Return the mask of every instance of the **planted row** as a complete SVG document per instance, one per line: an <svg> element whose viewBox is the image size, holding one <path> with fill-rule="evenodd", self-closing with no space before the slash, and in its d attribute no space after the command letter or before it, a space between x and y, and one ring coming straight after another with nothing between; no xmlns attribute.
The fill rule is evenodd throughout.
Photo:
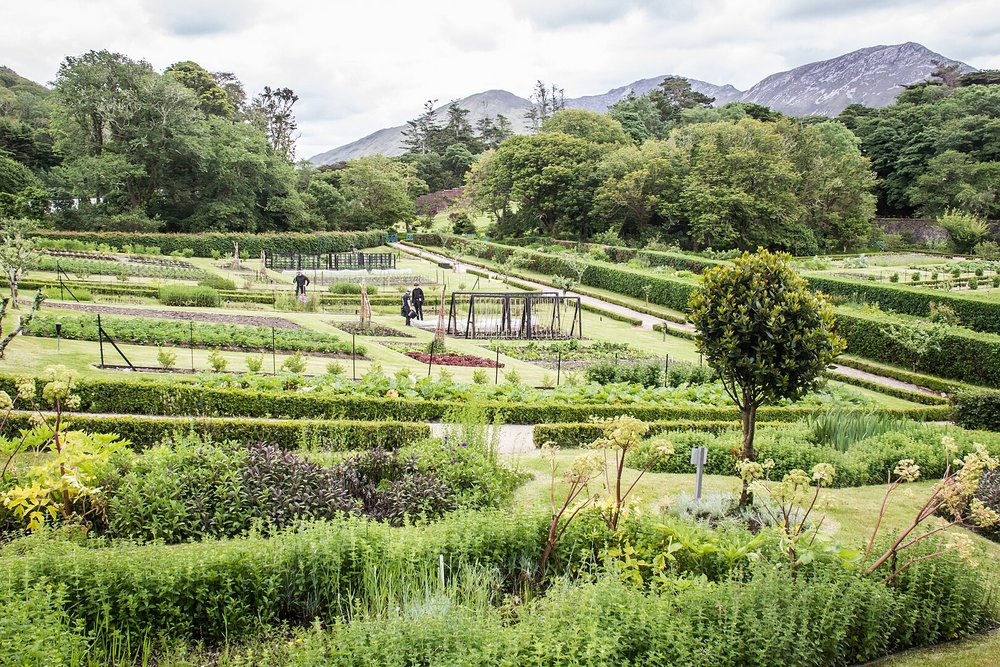
<svg viewBox="0 0 1000 667"><path fill-rule="evenodd" d="M193 327L187 322L146 318L102 317L102 325L107 334L118 342L142 345L162 345L218 347L223 349L264 352L272 348L272 334L275 349L285 351L339 354L351 354L351 343L336 336L305 329L291 330L245 325L201 323ZM56 337L56 323L61 323L61 338L72 340L98 341L97 317L87 316L56 316L41 314L34 318L25 333L33 336ZM366 351L362 345L356 345L356 355L363 356Z"/></svg>
<svg viewBox="0 0 1000 667"><path fill-rule="evenodd" d="M131 276L172 279L201 280L209 275L204 270L191 266L157 265L107 260L71 258L43 255L35 268L42 271L55 271L59 269L65 272L79 275L94 275Z"/></svg>
<svg viewBox="0 0 1000 667"><path fill-rule="evenodd" d="M952 308L965 326L976 331L1000 333L1000 302L992 301L985 297L976 298L967 294L959 294L938 290L854 280L833 276L810 275L805 277L811 286L827 294L845 297L859 302L878 303L884 309L920 317L927 317L930 311L930 303L944 303Z"/></svg>

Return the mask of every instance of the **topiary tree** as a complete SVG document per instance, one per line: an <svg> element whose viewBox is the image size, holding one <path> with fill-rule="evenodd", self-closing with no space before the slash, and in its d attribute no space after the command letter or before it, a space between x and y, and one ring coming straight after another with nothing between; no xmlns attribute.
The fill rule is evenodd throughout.
<svg viewBox="0 0 1000 667"><path fill-rule="evenodd" d="M698 329L697 348L717 372L728 394L742 412L743 445L742 458L750 462L756 459L754 444L756 413L761 405L783 399L797 399L817 386L821 373L846 346L844 340L833 332L834 318L833 309L823 296L810 290L804 280L790 266L791 255L759 249L755 254L745 253L730 264L720 265L703 272L700 287L690 296L689 318ZM740 501L741 508L753 500L748 485L744 483Z"/></svg>

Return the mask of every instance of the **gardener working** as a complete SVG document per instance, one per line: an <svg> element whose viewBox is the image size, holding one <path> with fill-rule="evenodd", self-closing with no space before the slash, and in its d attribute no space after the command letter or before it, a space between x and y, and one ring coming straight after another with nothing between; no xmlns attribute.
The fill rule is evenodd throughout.
<svg viewBox="0 0 1000 667"><path fill-rule="evenodd" d="M300 271L298 271L294 279L295 289L295 296L305 295L306 291L306 286L310 284L310 280Z"/></svg>
<svg viewBox="0 0 1000 667"><path fill-rule="evenodd" d="M423 316L422 307L425 300L424 292L420 287L418 282L415 282L412 292L412 300L417 319L424 320Z"/></svg>

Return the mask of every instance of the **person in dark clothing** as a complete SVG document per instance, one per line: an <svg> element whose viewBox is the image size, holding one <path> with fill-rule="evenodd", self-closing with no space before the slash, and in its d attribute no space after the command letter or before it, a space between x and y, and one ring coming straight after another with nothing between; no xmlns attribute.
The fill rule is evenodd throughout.
<svg viewBox="0 0 1000 667"><path fill-rule="evenodd" d="M412 304L416 314L417 319L422 320L424 319L422 309L423 304L425 300L424 292L420 287L418 282L415 282L412 292Z"/></svg>
<svg viewBox="0 0 1000 667"><path fill-rule="evenodd" d="M411 326L411 320L416 314L412 308L411 291L406 290L402 298L402 302L401 315L405 318L407 326Z"/></svg>
<svg viewBox="0 0 1000 667"><path fill-rule="evenodd" d="M295 289L295 296L304 296L306 292L306 286L310 284L310 280L300 271L298 271L294 279Z"/></svg>

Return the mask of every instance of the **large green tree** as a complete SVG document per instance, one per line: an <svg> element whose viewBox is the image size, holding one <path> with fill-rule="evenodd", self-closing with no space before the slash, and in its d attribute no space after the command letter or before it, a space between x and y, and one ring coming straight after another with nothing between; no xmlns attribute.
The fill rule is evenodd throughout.
<svg viewBox="0 0 1000 667"><path fill-rule="evenodd" d="M426 185L417 178L412 168L402 162L379 155L372 155L349 162L339 174L341 191L347 203L348 217L353 228L360 229L389 229L402 222L408 228L416 216L414 200L417 194L426 189Z"/></svg>
<svg viewBox="0 0 1000 667"><path fill-rule="evenodd" d="M687 220L691 240L700 246L749 249L759 246L811 250L816 246L812 235L802 223L803 207L796 194L802 180L792 161L792 147L771 124L745 118L737 123L708 123L685 126L672 133L670 141L679 152L686 173L678 198L670 207L671 214Z"/></svg>
<svg viewBox="0 0 1000 667"><path fill-rule="evenodd" d="M741 411L743 436L742 459L756 461L754 442L757 410L762 405L783 399L796 400L819 385L823 371L845 347L844 341L834 333L834 315L832 307L791 268L789 255L761 250L755 253L745 253L731 263L711 268L702 274L701 283L690 299L688 317L698 330L696 345L707 361L717 371L727 393ZM752 500L745 481L739 504L742 508Z"/></svg>

